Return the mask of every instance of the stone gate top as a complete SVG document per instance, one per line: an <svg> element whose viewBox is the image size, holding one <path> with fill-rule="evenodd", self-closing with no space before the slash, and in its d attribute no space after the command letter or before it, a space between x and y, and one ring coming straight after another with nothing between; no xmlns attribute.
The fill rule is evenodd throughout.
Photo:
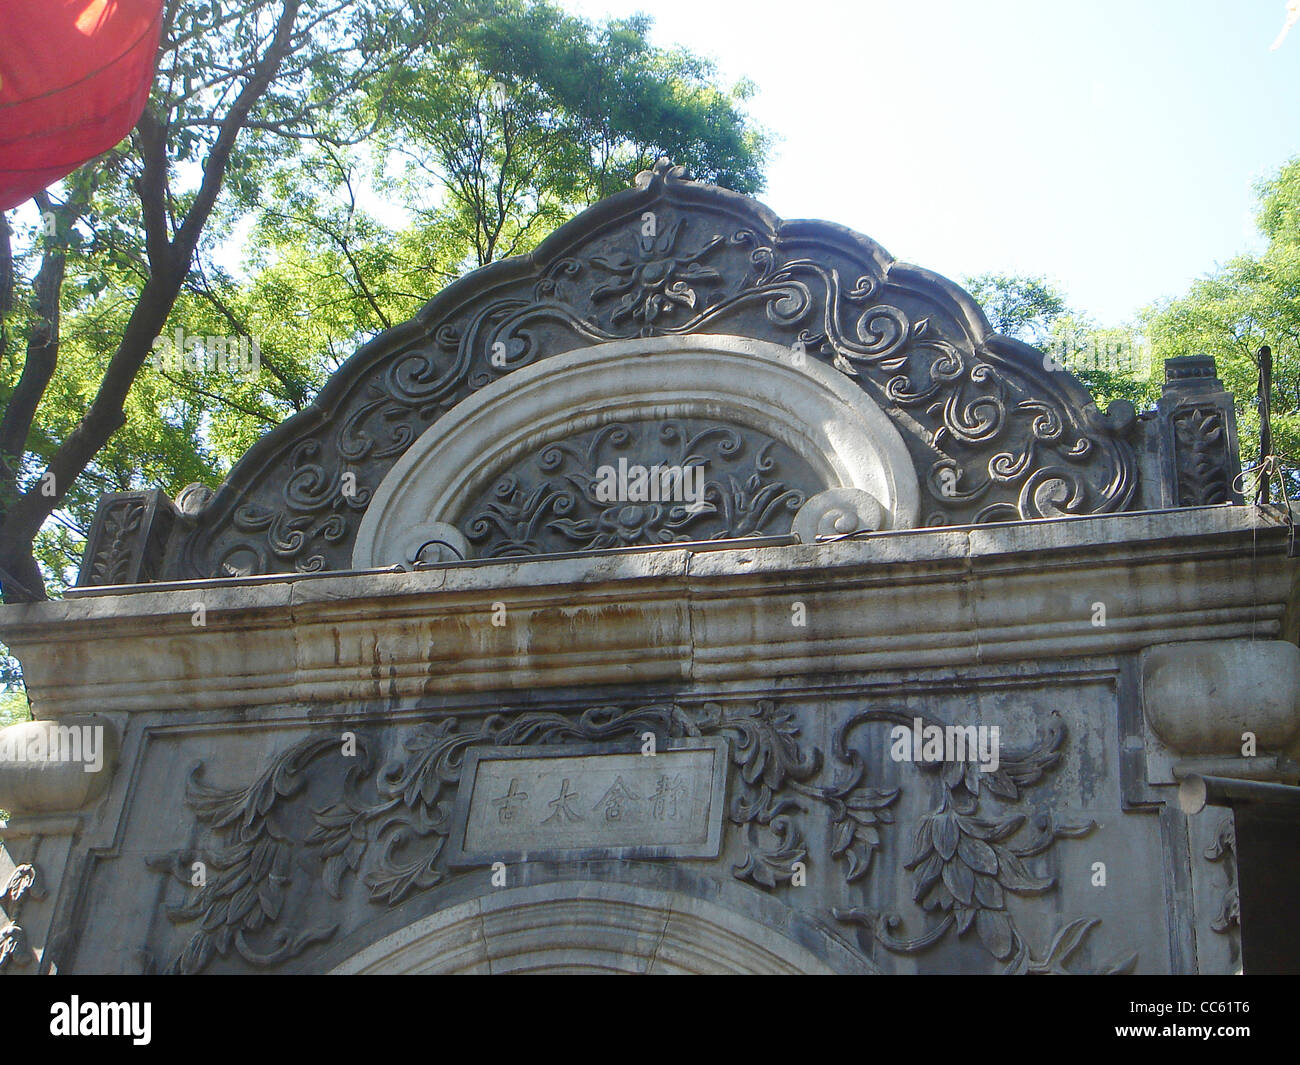
<svg viewBox="0 0 1300 1065"><path fill-rule="evenodd" d="M1169 360L1164 395L1155 411L1140 417L1122 400L1101 411L1083 385L1042 352L994 332L970 294L935 273L894 260L874 241L833 223L782 220L752 198L690 180L663 159L631 189L597 203L552 234L534 252L480 268L438 294L411 319L368 342L336 372L312 405L265 436L239 461L221 488L188 487L174 504L159 492L117 493L103 498L82 566L81 586L315 572L760 536L808 539L880 530L978 524L1240 501L1233 406L1208 359Z"/></svg>

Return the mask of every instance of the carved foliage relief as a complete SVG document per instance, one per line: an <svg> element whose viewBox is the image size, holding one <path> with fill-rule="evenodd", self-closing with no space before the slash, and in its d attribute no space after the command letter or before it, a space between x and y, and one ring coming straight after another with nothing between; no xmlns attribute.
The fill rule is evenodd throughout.
<svg viewBox="0 0 1300 1065"><path fill-rule="evenodd" d="M481 558L714 539L723 537L789 533L795 511L822 486L816 474L787 446L757 432L688 418L658 422L612 423L546 447L507 470L484 495L467 506L459 524ZM639 468L647 473L617 500L602 490L622 472L626 483Z"/></svg>
<svg viewBox="0 0 1300 1065"><path fill-rule="evenodd" d="M1232 499L1232 479L1229 473L1230 455L1223 411L1214 406L1189 406L1178 410L1172 417L1176 460L1177 498L1179 506L1197 506L1227 503Z"/></svg>
<svg viewBox="0 0 1300 1065"><path fill-rule="evenodd" d="M1230 965L1235 968L1241 964L1240 923L1240 898L1237 876L1235 826L1234 817L1230 814L1220 820L1213 840L1203 853L1205 859L1220 866L1223 872L1223 884L1210 926L1215 933L1229 937Z"/></svg>
<svg viewBox="0 0 1300 1065"><path fill-rule="evenodd" d="M1049 369L1041 353L1002 338L984 338L958 289L926 272L892 262L879 246L837 227L819 223L782 223L753 200L686 180L679 169L660 164L632 190L598 204L550 237L532 257L494 264L449 288L414 319L367 344L329 383L314 409L285 424L254 448L196 519L173 564L176 576L347 569L359 518L384 474L422 432L465 397L517 369L579 347L631 337L723 333L754 337L786 345L851 377L889 414L905 437L927 497L921 522L936 525L1124 510L1135 491L1135 462L1126 437L1134 412L1126 403L1099 414L1087 391L1066 373ZM570 549L621 535L588 514L601 531L588 535L551 530ZM744 535L740 517L726 534ZM519 484L523 499L538 486Z"/></svg>
<svg viewBox="0 0 1300 1065"><path fill-rule="evenodd" d="M1059 841L1091 834L1095 823L1060 823L1029 794L1059 761L1066 731L1055 714L1035 742L1019 752L1004 751L996 771L982 772L970 762L920 762L887 780L866 742L872 732L914 723L911 713L864 709L845 718L833 735L829 756L804 741L795 713L770 700L743 705L597 707L578 714L534 710L467 718L447 717L394 730L386 739L358 730L353 753L343 751L338 733L307 738L274 757L247 786L216 786L196 766L184 801L202 827L202 845L151 858L148 865L183 884L167 914L189 937L169 965L176 972L201 972L218 958L259 968L286 962L336 935L344 907L333 902L361 892L371 906L388 909L459 877L485 874L450 867L446 852L465 755L471 749L617 742L636 752L648 731L660 740L725 736L730 752L722 854L715 872L791 902L800 867L832 878L844 903L824 913L867 955L887 968L889 957L934 952L934 966L942 970L945 945L960 939L977 944L991 969L1009 973L1069 972L1099 919L1086 916L1064 923L1047 943L1029 943L1007 903L1057 891L1052 854ZM906 896L915 915L907 919L863 900ZM1133 956L1090 963L1093 971L1123 972L1136 960ZM897 824L903 806L923 813ZM196 861L206 872L200 884L192 879ZM884 893L872 890L875 877L886 877Z"/></svg>

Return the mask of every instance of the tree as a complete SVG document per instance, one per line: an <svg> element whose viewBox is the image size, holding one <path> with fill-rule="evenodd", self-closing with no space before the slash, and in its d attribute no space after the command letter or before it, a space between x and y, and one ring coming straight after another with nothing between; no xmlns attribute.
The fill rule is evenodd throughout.
<svg viewBox="0 0 1300 1065"><path fill-rule="evenodd" d="M1242 456L1258 455L1260 429L1258 408L1259 348L1269 345L1273 362L1271 401L1272 449L1287 471L1290 494L1300 489L1300 326L1300 158L1285 164L1276 175L1256 186L1259 199L1257 225L1268 242L1262 255L1240 255L1192 284L1183 296L1149 307L1144 317L1154 354L1164 358L1201 353L1214 355L1221 379L1237 400Z"/></svg>
<svg viewBox="0 0 1300 1065"><path fill-rule="evenodd" d="M705 60L649 46L646 19L595 26L537 0L261 0L169 0L154 94L131 139L84 167L34 206L0 217L0 578L6 601L40 597L72 576L100 492L157 486L174 494L189 481L216 482L259 435L304 405L332 370L373 334L409 316L445 282L484 262L530 248L574 211L618 186L663 151L705 176L748 191L759 186L764 142L739 110L746 89L723 92ZM179 327L192 335L252 337L260 341L261 371L244 381L216 372L158 370L149 366L154 339ZM400 146L410 166L389 175L386 154ZM400 208L396 218L375 210L382 196ZM248 252L242 264L230 262L235 242Z"/></svg>
<svg viewBox="0 0 1300 1065"><path fill-rule="evenodd" d="M1131 328L1124 326L1099 326L1087 316L1071 308L1065 292L1042 277L987 273L963 279L963 286L978 300L995 331L1042 349L1046 357L1044 365L1050 369L1067 369L1082 381L1103 408L1112 400L1125 399L1141 409L1154 403L1157 388L1150 375L1150 355Z"/></svg>
<svg viewBox="0 0 1300 1065"><path fill-rule="evenodd" d="M1070 313L1063 292L1043 278L990 272L963 279L962 284L980 304L994 331L1032 345L1041 345L1051 340L1053 324Z"/></svg>
<svg viewBox="0 0 1300 1065"><path fill-rule="evenodd" d="M40 261L14 333L26 333L26 353L17 381L7 388L0 426L0 576L6 601L44 597L44 579L32 550L39 529L68 499L77 479L126 420L129 394L186 281L223 192L228 205L253 202L260 165L312 141L341 143L357 136L369 117L357 100L376 93L376 80L428 44L446 11L429 1L399 15L375 0L243 0L240 4L170 0L165 9L162 43L153 92L130 141L87 165L66 181L62 199L39 195L41 246L15 258L8 223L0 233L0 262ZM87 308L112 280L121 321L89 395L74 397L75 425L43 451L29 446L59 362L62 314ZM19 271L5 267L0 306L11 312L20 306L14 292ZM10 358L7 323L4 358Z"/></svg>

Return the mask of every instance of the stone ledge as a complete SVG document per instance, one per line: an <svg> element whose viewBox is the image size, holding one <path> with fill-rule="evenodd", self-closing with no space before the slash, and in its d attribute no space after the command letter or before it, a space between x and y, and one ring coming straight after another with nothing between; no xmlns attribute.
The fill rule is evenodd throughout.
<svg viewBox="0 0 1300 1065"><path fill-rule="evenodd" d="M385 701L464 691L512 690L573 684L652 684L1026 660L1054 654L1097 655L1133 652L1153 643L1207 639L1278 637L1294 567L1285 557L1286 526L1276 515L1242 507L1216 507L968 528L898 532L824 544L697 552L687 549L593 555L392 573L339 574L274 582L180 585L3 608L0 635L23 662L38 717L95 711L233 707L266 702ZM806 626L792 625L792 604L804 602ZM1093 604L1105 603L1106 625L1092 624ZM505 607L505 625L491 623L496 603ZM196 602L204 606L204 626L191 623Z"/></svg>

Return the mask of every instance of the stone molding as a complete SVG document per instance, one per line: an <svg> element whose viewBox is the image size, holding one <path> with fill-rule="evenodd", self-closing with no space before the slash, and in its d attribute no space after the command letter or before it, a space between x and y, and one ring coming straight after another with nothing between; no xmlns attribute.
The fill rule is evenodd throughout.
<svg viewBox="0 0 1300 1065"><path fill-rule="evenodd" d="M1285 521L1268 510L1216 508L882 534L825 544L698 552L674 548L440 568L406 573L347 574L283 581L196 583L109 596L89 595L5 609L0 635L24 664L37 717L98 710L209 709L271 703L377 702L457 692L522 689L567 684L715 683L762 676L935 667L1133 652L1158 642L1282 637L1290 583ZM807 627L791 626L791 603L806 603ZM491 625L493 603L504 603L509 625ZM1106 624L1093 624L1093 603L1106 603ZM201 601L207 617L203 628L192 625L192 612Z"/></svg>
<svg viewBox="0 0 1300 1065"><path fill-rule="evenodd" d="M790 917L785 909L769 906L762 919L691 895L614 882L568 881L505 889L440 910L366 946L332 969L332 974L418 974L602 972L666 974L820 974L871 971L828 935L816 935L832 963L776 930ZM749 898L748 909L760 908Z"/></svg>
<svg viewBox="0 0 1300 1065"><path fill-rule="evenodd" d="M883 411L849 379L810 358L799 362L789 348L762 341L720 335L652 338L610 342L556 356L518 371L465 399L414 442L376 488L358 528L352 558L354 569L401 564L410 529L434 522L458 523L461 508L515 459L583 431L623 421L701 416L725 426L744 426L783 442L822 475L824 488L855 488L870 494L884 508L884 528L907 528L917 524L920 489L905 442Z"/></svg>

